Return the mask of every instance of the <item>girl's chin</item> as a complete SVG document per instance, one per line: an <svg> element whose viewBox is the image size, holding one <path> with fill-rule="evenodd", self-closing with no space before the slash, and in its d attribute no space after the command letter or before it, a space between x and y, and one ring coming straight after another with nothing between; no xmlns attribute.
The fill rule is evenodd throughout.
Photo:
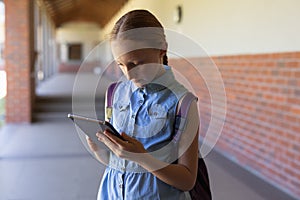
<svg viewBox="0 0 300 200"><path fill-rule="evenodd" d="M147 85L145 84L137 83L133 83L139 88L143 88Z"/></svg>
<svg viewBox="0 0 300 200"><path fill-rule="evenodd" d="M137 80L133 79L132 81L137 87L142 88L146 86L147 84L147 82L143 80Z"/></svg>

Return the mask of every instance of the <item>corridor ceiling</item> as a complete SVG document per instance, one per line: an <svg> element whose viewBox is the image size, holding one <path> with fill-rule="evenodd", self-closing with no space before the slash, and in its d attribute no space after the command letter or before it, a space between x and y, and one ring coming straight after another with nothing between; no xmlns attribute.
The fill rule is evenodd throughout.
<svg viewBox="0 0 300 200"><path fill-rule="evenodd" d="M95 22L101 27L105 26L109 21L119 10L128 0L42 0L46 8L54 22L56 27L60 26L64 23L74 21L78 21Z"/></svg>

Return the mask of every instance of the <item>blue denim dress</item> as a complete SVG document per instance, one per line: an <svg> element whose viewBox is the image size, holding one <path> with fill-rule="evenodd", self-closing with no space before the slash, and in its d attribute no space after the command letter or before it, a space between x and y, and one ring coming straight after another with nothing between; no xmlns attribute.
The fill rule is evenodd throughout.
<svg viewBox="0 0 300 200"><path fill-rule="evenodd" d="M145 149L158 159L168 163L172 163L178 158L177 153L177 145L172 142L173 136L173 129L175 120L176 108L178 101L187 91L183 86L176 81L170 67L165 66L166 72L161 76L143 88L138 88L130 81L121 82L116 89L113 100L113 110L111 122L119 132L124 132L138 140L144 145ZM113 200L120 199L124 199L128 200L135 199L147 199L151 200L162 199L185 199L185 193L163 182L134 162L119 158L110 152L109 163L103 175L98 195L98 200L104 200L109 199Z"/></svg>

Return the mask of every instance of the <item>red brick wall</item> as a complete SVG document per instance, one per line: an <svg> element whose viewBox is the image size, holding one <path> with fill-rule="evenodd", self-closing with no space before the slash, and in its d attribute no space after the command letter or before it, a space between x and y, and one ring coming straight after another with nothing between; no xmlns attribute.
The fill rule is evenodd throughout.
<svg viewBox="0 0 300 200"><path fill-rule="evenodd" d="M33 21L32 19L33 7L32 9L33 1L31 0L5 0L5 40L5 67L7 74L7 82L8 84L6 100L6 123L31 122L32 107L34 92L34 79L31 75L33 68L33 32L32 25Z"/></svg>
<svg viewBox="0 0 300 200"><path fill-rule="evenodd" d="M266 180L299 198L300 196L300 86L300 52L294 52L290 53L283 53L227 56L211 57L218 68L223 79L227 98L227 114L223 130L215 148L229 158L237 162L244 167ZM170 61L170 65L174 67L187 77L196 88L196 92L200 100L201 126L201 134L203 137L209 125L211 114L211 103L209 94L203 79L192 69L190 64L182 59L174 59ZM192 61L203 68L210 65L210 59L206 58L191 58Z"/></svg>
<svg viewBox="0 0 300 200"><path fill-rule="evenodd" d="M99 67L99 62L83 62L77 61L79 62L61 62L58 67L58 72L63 73L77 73L79 70L79 68L81 72L93 72L93 71L95 67Z"/></svg>

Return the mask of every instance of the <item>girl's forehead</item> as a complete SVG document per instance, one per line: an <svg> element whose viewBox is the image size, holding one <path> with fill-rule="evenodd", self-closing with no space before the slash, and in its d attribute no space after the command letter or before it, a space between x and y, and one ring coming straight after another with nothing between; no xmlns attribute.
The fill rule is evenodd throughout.
<svg viewBox="0 0 300 200"><path fill-rule="evenodd" d="M135 51L149 48L153 48L145 42L141 41L127 40L114 40L112 41L111 42L111 46L112 52L115 57L119 57L120 56L128 53L131 52Z"/></svg>
<svg viewBox="0 0 300 200"><path fill-rule="evenodd" d="M140 49L154 49L167 50L167 43L165 38L164 29L159 27L144 27L142 28L138 28L132 29L122 32L116 32L118 33L112 35L111 40L111 46L112 50L115 55L121 55L126 53L129 52Z"/></svg>
<svg viewBox="0 0 300 200"><path fill-rule="evenodd" d="M157 57L159 53L157 52L160 50L148 49L137 49L123 54L115 55L114 53L114 57L116 61L121 63L124 62L142 61L145 62L154 58L156 58L156 55Z"/></svg>

